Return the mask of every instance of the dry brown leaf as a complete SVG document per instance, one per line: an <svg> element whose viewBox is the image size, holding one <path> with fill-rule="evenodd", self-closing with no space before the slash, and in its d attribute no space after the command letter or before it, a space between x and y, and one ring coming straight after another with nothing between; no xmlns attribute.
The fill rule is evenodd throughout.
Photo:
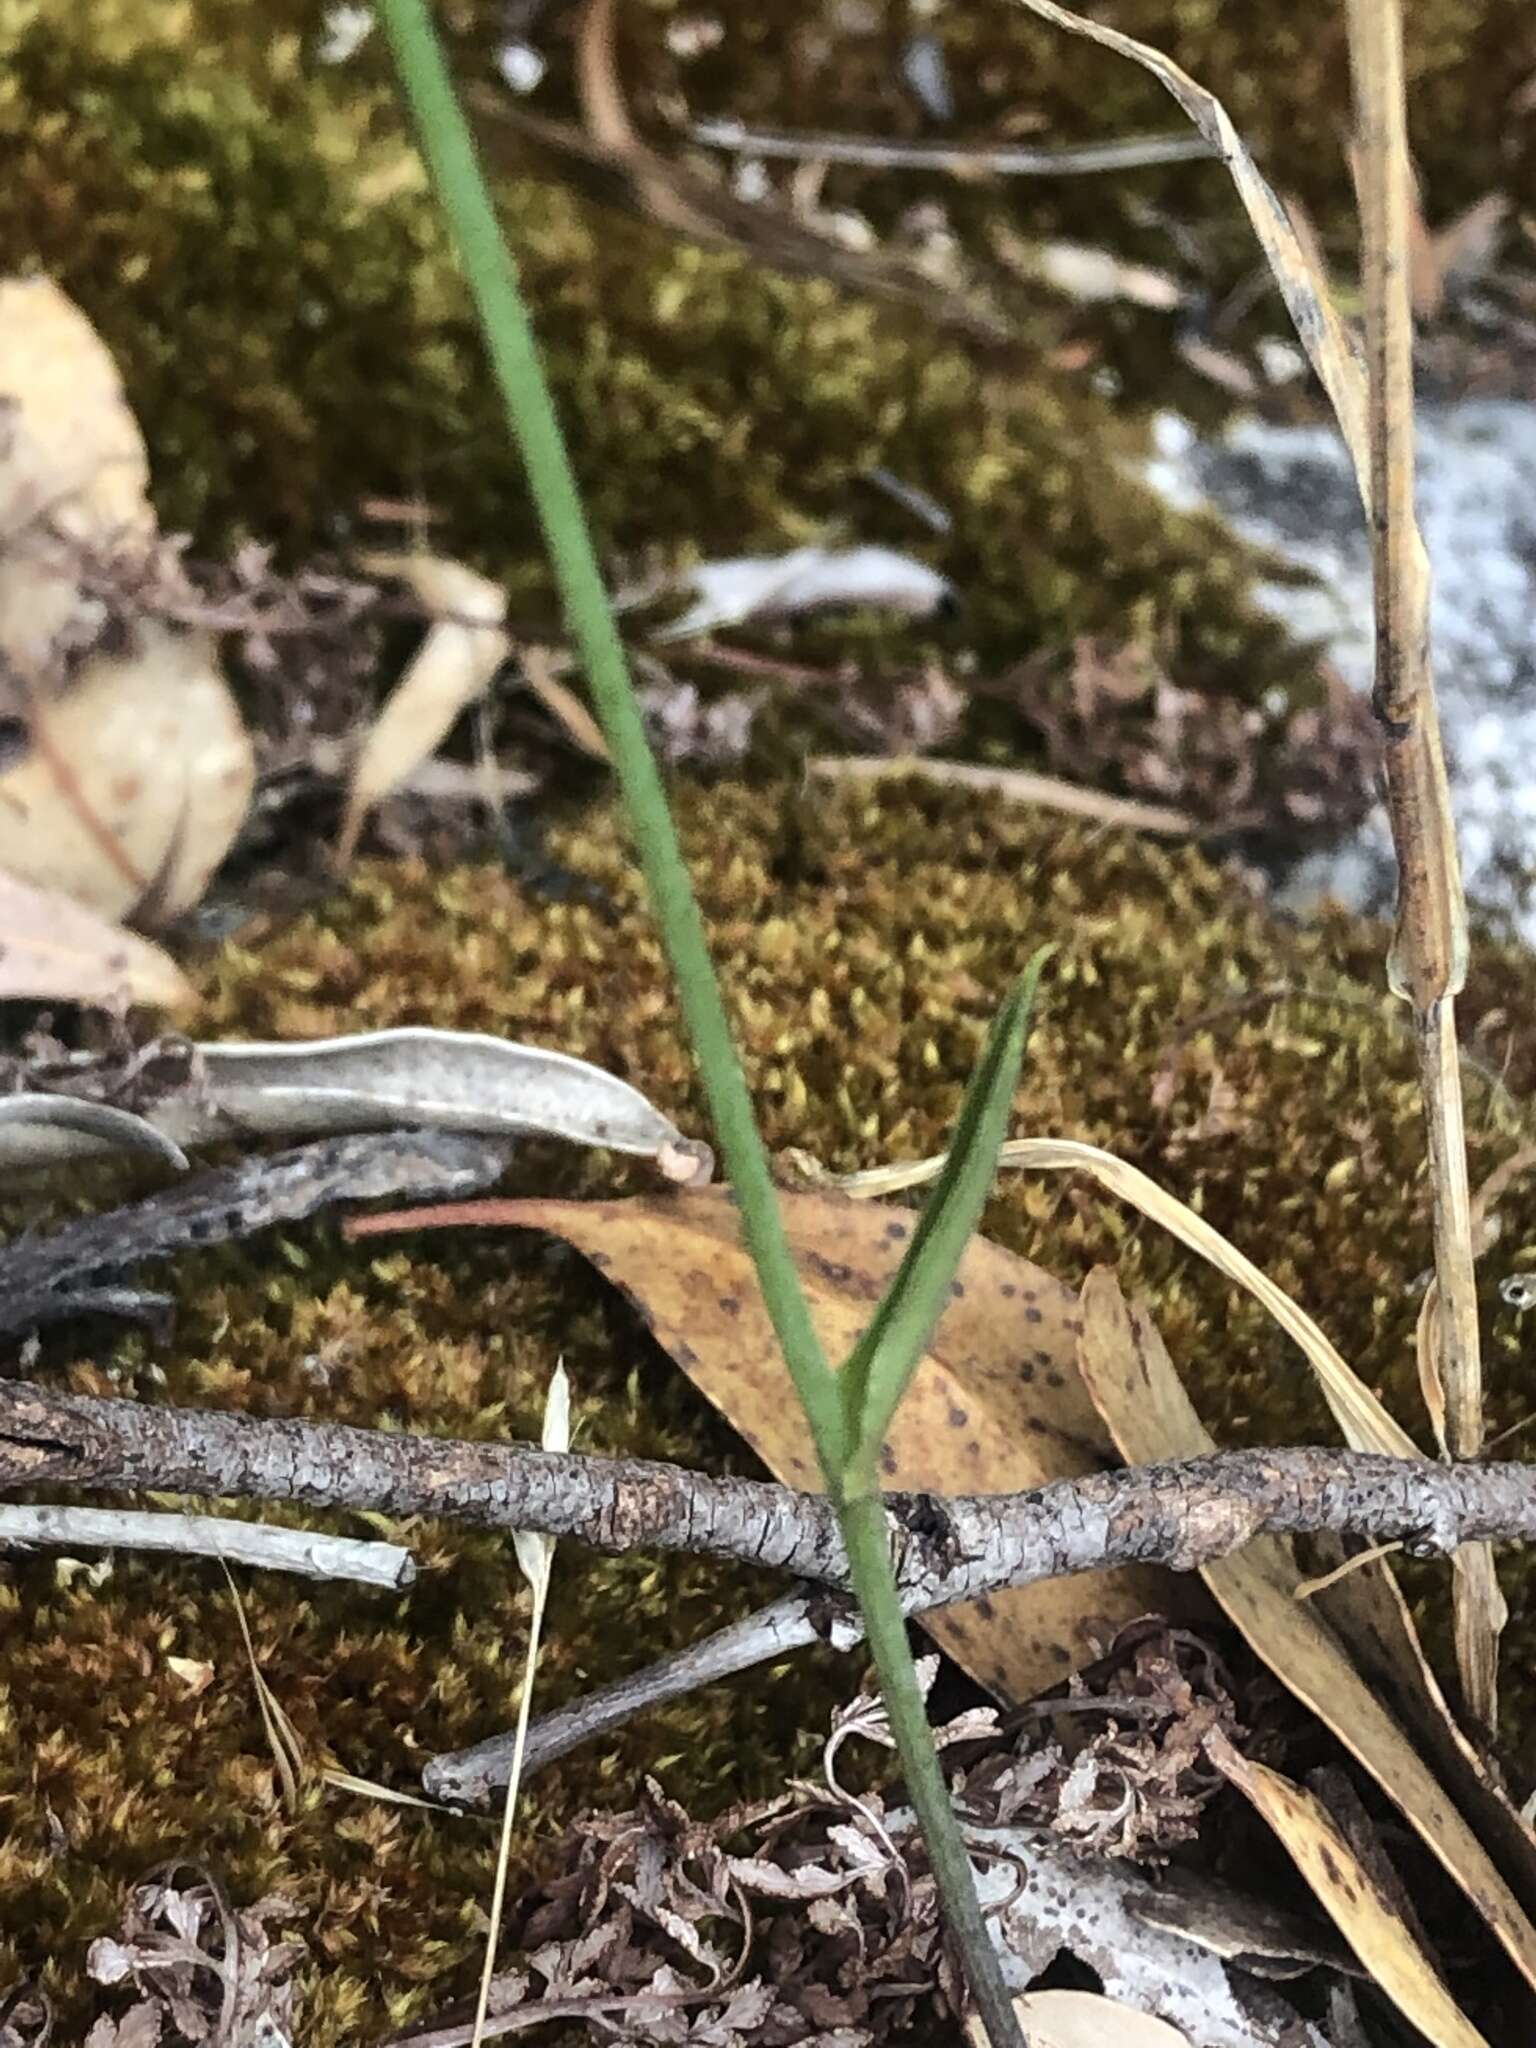
<svg viewBox="0 0 1536 2048"><path fill-rule="evenodd" d="M1024 1994L1014 2000L1015 2010L1029 2048L1189 2048L1189 2036L1166 2021L1098 1993L1066 1990L1046 1990ZM986 2048L987 2036L978 2017L966 2021L966 2038L977 2048Z"/></svg>
<svg viewBox="0 0 1536 2048"><path fill-rule="evenodd" d="M208 637L144 620L136 629L134 647L126 654L93 656L58 701L35 707L31 744L23 759L0 775L0 865L22 880L55 889L112 919L124 917L152 901L158 918L168 920L194 904L245 818L254 779L253 751Z"/></svg>
<svg viewBox="0 0 1536 2048"><path fill-rule="evenodd" d="M436 618L365 738L355 764L337 847L337 861L345 866L352 856L368 813L434 752L465 707L484 691L511 650L504 628L506 592L462 564L426 554L368 556L362 565L371 573L401 578Z"/></svg>
<svg viewBox="0 0 1536 2048"><path fill-rule="evenodd" d="M1075 1371L1077 1304L1070 1290L1026 1260L974 1238L957 1273L956 1290L892 1425L881 1471L890 1487L952 1494L1019 1489L1099 1469L1111 1447ZM603 1202L497 1201L464 1205L464 1218L548 1231L570 1243L634 1300L659 1341L783 1482L810 1490L821 1487L815 1456L726 1189ZM1095 1656L1118 1627L1177 1598L1169 1575L1137 1569L996 1594L925 1618L924 1626L966 1670L1005 1699L1027 1699ZM846 1357L899 1263L913 1228L913 1213L814 1192L783 1192L782 1214L820 1338L834 1361Z"/></svg>
<svg viewBox="0 0 1536 2048"><path fill-rule="evenodd" d="M1486 2041L1458 2007L1406 1921L1369 1872L1316 1795L1240 1753L1218 1729L1207 1739L1208 1752L1229 1780L1241 1790L1275 1832L1372 1979L1435 2048L1489 2048Z"/></svg>
<svg viewBox="0 0 1536 2048"><path fill-rule="evenodd" d="M196 1000L193 988L163 949L108 922L55 891L37 889L0 870L0 999L23 998L77 1002L113 1008L136 1003L174 1009L189 1006Z"/></svg>
<svg viewBox="0 0 1536 2048"><path fill-rule="evenodd" d="M144 443L126 401L115 364L83 313L46 277L0 280L0 541L0 649L26 674L42 674L57 643L81 630L85 605L76 578L76 550L109 551L149 544L156 524L147 498L148 466Z"/></svg>
<svg viewBox="0 0 1536 2048"><path fill-rule="evenodd" d="M1334 1734L1401 1809L1412 1826L1471 1900L1527 1979L1536 1987L1536 1932L1485 1845L1435 1776L1419 1750L1357 1665L1324 1615L1324 1602L1386 1567L1364 1563L1325 1594L1298 1600L1302 1577L1287 1541L1259 1536L1241 1551L1201 1570L1208 1587L1255 1653ZM1084 1285L1079 1359L1085 1386L1129 1465L1206 1455L1215 1449L1149 1316L1127 1305L1111 1272L1099 1268Z"/></svg>

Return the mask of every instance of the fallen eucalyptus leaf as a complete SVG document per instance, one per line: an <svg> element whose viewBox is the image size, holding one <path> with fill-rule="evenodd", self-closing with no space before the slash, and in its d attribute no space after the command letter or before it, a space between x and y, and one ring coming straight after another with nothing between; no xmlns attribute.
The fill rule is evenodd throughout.
<svg viewBox="0 0 1536 2048"><path fill-rule="evenodd" d="M326 1136L414 1126L488 1134L536 1133L653 1158L670 1179L706 1180L713 1163L708 1147L688 1138L635 1088L587 1062L553 1051L474 1033L405 1027L326 1040L208 1044L196 1046L192 1075L145 1108L145 1117L183 1147L252 1136ZM9 1145L0 1132L0 1165L36 1163L24 1145ZM75 1157L113 1148L99 1143L77 1145Z"/></svg>
<svg viewBox="0 0 1536 2048"><path fill-rule="evenodd" d="M1184 2031L1201 2048L1281 2048L1326 2048L1320 2036L1292 2012L1283 2033L1254 2009L1219 1957L1178 1935L1150 1926L1131 1909L1130 1901L1145 1890L1145 1873L1139 1866L1110 1858L1082 1855L1049 1832L1015 1827L966 1830L978 1855L977 1887L1010 1988L1022 1990L1064 1952L1096 1973L1108 1998ZM887 1823L899 1839L910 1822L907 1815L896 1812Z"/></svg>
<svg viewBox="0 0 1536 2048"><path fill-rule="evenodd" d="M116 1009L131 1003L170 1009L184 1008L195 1000L194 991L172 959L161 948L101 918L53 889L39 889L0 871L0 999L52 999Z"/></svg>
<svg viewBox="0 0 1536 2048"><path fill-rule="evenodd" d="M0 280L0 535L0 651L26 676L41 677L61 644L89 642L101 624L101 610L79 588L79 553L149 545L156 524L147 497L148 465L144 442L126 400L115 362L86 317L49 277Z"/></svg>
<svg viewBox="0 0 1536 2048"><path fill-rule="evenodd" d="M0 1162L48 1165L68 1159L111 1152L145 1152L185 1172L190 1162L175 1141L146 1118L111 1105L63 1095L23 1093L0 1097Z"/></svg>
<svg viewBox="0 0 1536 2048"><path fill-rule="evenodd" d="M943 1494L1022 1489L1101 1468L1109 1441L1083 1390L1075 1365L1077 1304L1070 1290L1030 1263L981 1238L973 1238L959 1265L948 1303L888 1430L878 1466L885 1486ZM570 1243L631 1297L661 1344L784 1483L814 1490L822 1485L807 1427L793 1394L728 1189L612 1201L481 1201L353 1219L347 1234L450 1225L507 1225L548 1231ZM1094 1657L1122 1624L1179 1598L1169 1574L1135 1569L1046 1582L926 1616L923 1625L975 1678L1005 1699L1026 1700ZM895 1273L918 1221L911 1212L820 1193L783 1191L780 1207L817 1330L830 1358L847 1358Z"/></svg>
<svg viewBox="0 0 1536 2048"><path fill-rule="evenodd" d="M423 554L370 556L362 564L371 573L397 577L407 583L431 613L452 615L437 617L368 732L354 766L337 847L337 861L344 866L351 860L368 813L433 753L467 705L483 693L512 649L505 631L506 592L460 563Z"/></svg>
<svg viewBox="0 0 1536 2048"><path fill-rule="evenodd" d="M954 585L920 561L883 546L863 546L845 550L808 545L779 556L729 558L697 565L680 583L695 594L695 603L679 619L649 635L655 641L670 641L703 634L721 627L787 617L832 606L870 606L918 619L954 607Z"/></svg>
<svg viewBox="0 0 1536 2048"><path fill-rule="evenodd" d="M1203 1568L1201 1575L1239 1632L1279 1679L1326 1725L1393 1801L1485 1920L1529 1982L1536 1987L1536 1931L1481 1840L1319 1609L1319 1601L1296 1597L1302 1577L1289 1542L1262 1535L1233 1555ZM1129 1465L1206 1455L1215 1449L1149 1316L1126 1304L1112 1273L1102 1268L1091 1274L1083 1290L1079 1358L1083 1381ZM1350 1579L1387 1569L1379 1562L1359 1564Z"/></svg>
<svg viewBox="0 0 1536 2048"><path fill-rule="evenodd" d="M1277 1835L1375 1983L1436 2048L1489 2048L1484 2036L1466 2019L1400 1913L1375 1881L1318 1797L1267 1767L1243 1756L1218 1729L1207 1738L1207 1751L1226 1776L1246 1796Z"/></svg>
<svg viewBox="0 0 1536 2048"><path fill-rule="evenodd" d="M176 632L152 619L138 622L127 652L92 655L61 697L27 706L29 744L24 756L0 775L0 866L21 880L58 891L111 919L123 918L152 904L158 920L168 920L194 905L246 816L254 780L253 751L207 634Z"/></svg>

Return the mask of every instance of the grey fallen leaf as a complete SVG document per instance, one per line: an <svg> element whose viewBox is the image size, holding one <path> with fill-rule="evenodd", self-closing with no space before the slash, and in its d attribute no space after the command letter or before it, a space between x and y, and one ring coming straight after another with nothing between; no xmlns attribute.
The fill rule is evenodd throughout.
<svg viewBox="0 0 1536 2048"><path fill-rule="evenodd" d="M1146 1874L1137 1865L1079 1854L1057 1836L1027 1827L976 1828L975 1845L988 1861L976 1871L978 1889L1010 1988L1021 1991L1064 1949L1099 1975L1104 1995L1181 2028L1199 2048L1279 2048L1283 2039L1299 2048L1322 2048L1321 2037L1302 2020L1287 2034L1276 2030L1263 2010L1255 2010L1238 1978L1230 1977L1221 1959L1180 1933L1154 1927L1132 1910L1132 1900L1146 1891ZM890 1830L898 1839L910 1829L910 1815L903 1811L889 1817Z"/></svg>
<svg viewBox="0 0 1536 2048"><path fill-rule="evenodd" d="M872 545L840 549L811 545L777 556L727 558L698 565L677 586L694 592L695 602L682 617L651 634L652 640L667 641L696 636L722 627L785 617L835 606L868 606L922 619L955 606L955 586L925 564L893 549Z"/></svg>
<svg viewBox="0 0 1536 2048"><path fill-rule="evenodd" d="M27 1122L0 1123L0 1165L38 1164L40 1150L50 1159L87 1157L120 1148L127 1134L139 1135L146 1120L183 1165L181 1148L230 1138L327 1136L413 1126L487 1134L541 1134L655 1159L666 1177L683 1182L706 1181L713 1164L708 1148L688 1138L638 1090L590 1063L559 1052L474 1033L404 1027L338 1038L282 1043L199 1044L192 1076L126 1123L121 1137L100 1106L65 1097L6 1098L68 1103L79 1115L71 1146L42 1148ZM69 1111L57 1111L53 1121L68 1125Z"/></svg>
<svg viewBox="0 0 1536 2048"><path fill-rule="evenodd" d="M69 1159L112 1152L145 1152L184 1172L190 1165L183 1149L162 1129L143 1116L109 1105L61 1094L21 1093L0 1097L0 1164L45 1165Z"/></svg>

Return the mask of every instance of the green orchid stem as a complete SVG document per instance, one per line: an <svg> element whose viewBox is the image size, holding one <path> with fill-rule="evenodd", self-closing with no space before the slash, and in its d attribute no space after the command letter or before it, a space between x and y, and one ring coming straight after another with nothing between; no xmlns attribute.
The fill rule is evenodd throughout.
<svg viewBox="0 0 1536 2048"><path fill-rule="evenodd" d="M942 1773L917 1678L893 1571L887 1515L878 1491L838 1501L839 1521L891 1732L905 1778L906 1790L921 1828L947 1921L962 1956L967 1983L992 2048L1027 2048L976 1891L973 1868Z"/></svg>
<svg viewBox="0 0 1536 2048"><path fill-rule="evenodd" d="M852 1447L850 1427L799 1281L687 868L645 730L518 281L424 0L380 0L380 10L428 164L469 285L550 555L566 617L585 667L596 713L609 745L656 918L677 980L680 1000L764 1299L844 1525L853 1573L903 1770L928 1846L946 1915L964 1956L966 1974L993 2048L1025 2048L996 1955L982 1920L968 1857L945 1792L916 1681L891 1568L884 1516L877 1495L841 1500L841 1478Z"/></svg>
<svg viewBox="0 0 1536 2048"><path fill-rule="evenodd" d="M798 1280L689 876L636 698L511 256L501 233L425 0L383 0L382 15L440 200L456 241L550 555L568 623L581 655L596 713L609 745L654 910L676 978L681 1003L727 1171L740 1201L744 1230L767 1306L827 1473L841 1469L847 1434L835 1384Z"/></svg>

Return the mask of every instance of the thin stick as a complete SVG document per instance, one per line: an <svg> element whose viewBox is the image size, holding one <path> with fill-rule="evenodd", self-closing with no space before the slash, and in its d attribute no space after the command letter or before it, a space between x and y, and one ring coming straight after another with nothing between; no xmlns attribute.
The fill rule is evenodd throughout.
<svg viewBox="0 0 1536 2048"><path fill-rule="evenodd" d="M876 168L913 168L970 176L1068 176L1107 172L1209 158L1216 153L1202 138L1183 135L1150 136L1097 144L1044 148L1008 145L963 147L926 143L896 143L869 137L757 130L728 119L702 119L691 124L688 133L695 142L733 154L800 162L808 161Z"/></svg>
<svg viewBox="0 0 1536 2048"><path fill-rule="evenodd" d="M1392 986L1415 1010L1427 1128L1438 1306L1433 1341L1446 1419L1446 1447L1452 1458L1476 1458L1483 1444L1483 1396L1470 1199L1453 998L1464 983L1467 947L1464 907L1429 654L1429 569L1415 518L1414 411L1409 245L1411 200L1399 0L1346 0L1355 103L1364 260L1365 335L1370 392L1370 519L1376 620L1375 708L1383 735L1389 807L1400 874L1398 917L1388 969ZM1504 1617L1491 1558L1485 1550L1460 1559L1454 1581L1458 1664L1468 1708L1490 1731L1496 1723L1498 1635Z"/></svg>
<svg viewBox="0 0 1536 2048"><path fill-rule="evenodd" d="M909 755L892 757L814 756L805 763L808 774L824 779L865 783L912 777L994 793L1010 801L1037 805L1113 826L1171 836L1193 836L1202 831L1202 822L1184 810L1119 797L1032 771L961 762L928 756Z"/></svg>
<svg viewBox="0 0 1536 2048"><path fill-rule="evenodd" d="M210 1558L322 1580L342 1580L395 1590L412 1585L418 1573L410 1552L394 1544L217 1517L50 1506L0 1506L0 1551L38 1546L118 1549Z"/></svg>

